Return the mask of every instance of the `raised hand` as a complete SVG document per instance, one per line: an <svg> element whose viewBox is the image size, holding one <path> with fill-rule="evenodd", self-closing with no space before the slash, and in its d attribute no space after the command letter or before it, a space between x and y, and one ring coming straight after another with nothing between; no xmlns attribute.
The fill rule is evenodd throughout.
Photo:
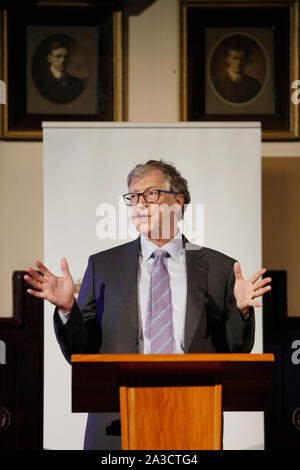
<svg viewBox="0 0 300 470"><path fill-rule="evenodd" d="M33 296L47 300L59 308L62 313L66 313L70 311L73 305L75 288L73 280L68 267L67 261L64 257L61 261L61 270L63 274L63 277L58 277L52 274L39 260L34 263L42 274L38 273L31 268L27 268L26 270L28 274L23 277L34 289L27 289L27 292Z"/></svg>
<svg viewBox="0 0 300 470"><path fill-rule="evenodd" d="M262 302L257 301L253 300L271 290L271 286L267 285L273 280L269 277L265 278L258 282L257 281L266 271L265 267L261 269L248 279L244 279L241 272L241 268L239 263L235 261L234 266L235 280L234 291L237 307L242 313L246 313L250 306L255 307L262 307Z"/></svg>

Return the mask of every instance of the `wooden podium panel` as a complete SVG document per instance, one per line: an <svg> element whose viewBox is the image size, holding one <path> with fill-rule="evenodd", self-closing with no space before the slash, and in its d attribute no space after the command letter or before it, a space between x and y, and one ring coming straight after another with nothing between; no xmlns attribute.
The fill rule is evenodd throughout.
<svg viewBox="0 0 300 470"><path fill-rule="evenodd" d="M72 412L121 412L122 449L148 450L155 449L175 449L179 450L196 449L221 449L221 425L222 411L255 411L264 410L270 382L274 358L273 354L196 354L170 355L115 354L111 355L72 355Z"/></svg>
<svg viewBox="0 0 300 470"><path fill-rule="evenodd" d="M166 450L213 449L220 449L221 443L221 385L206 385L195 387L120 387L120 407L122 411L121 427L122 443L122 449L149 450L162 449Z"/></svg>

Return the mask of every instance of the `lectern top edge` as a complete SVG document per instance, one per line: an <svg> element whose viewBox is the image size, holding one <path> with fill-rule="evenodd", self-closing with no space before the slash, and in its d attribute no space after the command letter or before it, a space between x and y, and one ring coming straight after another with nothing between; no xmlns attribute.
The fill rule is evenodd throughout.
<svg viewBox="0 0 300 470"><path fill-rule="evenodd" d="M274 354L249 354L245 353L207 354L192 354L159 354L158 355L152 354L80 354L72 355L72 363L85 362L132 362L200 362L268 362L274 362Z"/></svg>

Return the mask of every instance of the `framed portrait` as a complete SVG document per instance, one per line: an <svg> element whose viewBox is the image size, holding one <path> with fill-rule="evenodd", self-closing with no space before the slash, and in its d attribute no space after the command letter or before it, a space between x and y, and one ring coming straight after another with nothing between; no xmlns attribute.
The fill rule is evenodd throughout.
<svg viewBox="0 0 300 470"><path fill-rule="evenodd" d="M214 1L191 1L181 0L181 77L180 90L181 120L186 121L260 121L262 126L262 140L295 140L299 139L298 104L292 100L292 83L299 79L298 46L298 0L284 2L239 0L228 2L220 0Z"/></svg>
<svg viewBox="0 0 300 470"><path fill-rule="evenodd" d="M1 136L5 139L42 139L42 121L119 121L124 119L122 67L124 58L122 50L122 10L119 1L99 3L75 3L41 2L34 6L24 7L17 15L13 9L8 9L1 12L1 44L2 56L1 79L6 84L6 103L2 105Z"/></svg>

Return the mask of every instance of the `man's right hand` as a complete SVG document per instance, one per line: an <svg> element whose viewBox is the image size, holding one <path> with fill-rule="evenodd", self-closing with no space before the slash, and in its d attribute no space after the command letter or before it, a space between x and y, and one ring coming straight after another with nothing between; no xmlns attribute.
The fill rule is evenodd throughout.
<svg viewBox="0 0 300 470"><path fill-rule="evenodd" d="M52 274L39 260L34 263L42 274L37 272L31 268L27 268L26 270L28 274L23 277L35 290L31 289L27 289L27 292L33 296L47 300L59 308L62 313L67 313L71 310L74 303L74 298L75 288L73 280L68 267L67 261L64 257L61 261L61 268L63 275L62 277L58 277Z"/></svg>

